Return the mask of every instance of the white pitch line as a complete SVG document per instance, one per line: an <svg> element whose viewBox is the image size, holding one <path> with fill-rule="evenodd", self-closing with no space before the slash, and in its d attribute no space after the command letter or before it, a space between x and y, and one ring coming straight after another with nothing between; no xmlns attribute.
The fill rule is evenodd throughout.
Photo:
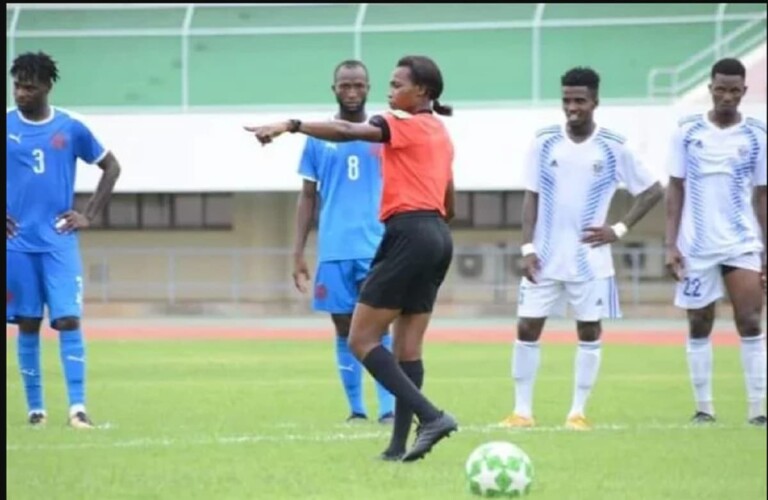
<svg viewBox="0 0 768 500"><path fill-rule="evenodd" d="M155 448L162 447L200 445L218 445L245 444L263 442L326 442L363 440L384 437L388 434L381 432L375 433L349 434L342 433L319 435L248 435L224 437L209 437L189 439L171 438L151 438L130 440L107 443L78 443L51 445L6 445L6 452L25 451L41 451L74 450L100 448Z"/></svg>
<svg viewBox="0 0 768 500"><path fill-rule="evenodd" d="M104 449L137 448L157 448L194 445L203 446L249 444L263 442L285 443L292 442L337 442L382 439L389 436L389 431L372 432L311 434L266 435L212 436L188 439L168 437L147 438L101 443L77 443L41 445L7 444L5 452L50 451L61 451L99 448ZM723 430L746 429L747 425L732 425L716 424L709 426L699 426L687 424L674 424L652 423L638 426L618 424L595 425L592 432L571 431L561 426L539 426L528 429L507 429L497 425L472 425L460 426L458 436L465 433L476 434L507 433L513 436L527 433L571 433L581 434L635 431L692 431L709 432Z"/></svg>

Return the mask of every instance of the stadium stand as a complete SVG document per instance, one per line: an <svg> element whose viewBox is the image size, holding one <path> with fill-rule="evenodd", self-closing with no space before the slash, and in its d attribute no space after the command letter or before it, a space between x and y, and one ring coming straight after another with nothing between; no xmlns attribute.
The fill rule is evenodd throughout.
<svg viewBox="0 0 768 500"><path fill-rule="evenodd" d="M55 99L64 106L201 106L305 104L326 103L326 88L304 83L328 80L328 68L343 58L359 56L369 65L375 86L371 99L383 102L386 80L395 60L405 53L424 52L438 60L451 84L450 94L453 101L502 101L558 98L558 78L565 67L588 63L600 70L605 82L603 98L645 98L648 75L654 68L678 66L696 51L716 43L717 32L724 36L762 14L757 27L765 33L765 4L578 4L443 4L439 9L419 4L405 11L396 5L336 4L261 6L162 5L117 10L104 5L79 9L35 8L10 4L7 11L7 39L11 51L48 50L58 58L64 73ZM279 78L299 71L306 79ZM720 13L716 5L726 6Z"/></svg>

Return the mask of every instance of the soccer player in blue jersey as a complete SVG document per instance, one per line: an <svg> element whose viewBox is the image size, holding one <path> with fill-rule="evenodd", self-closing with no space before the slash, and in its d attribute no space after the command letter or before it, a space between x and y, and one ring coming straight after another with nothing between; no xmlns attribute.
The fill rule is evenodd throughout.
<svg viewBox="0 0 768 500"><path fill-rule="evenodd" d="M88 227L93 218L102 211L108 201L120 172L120 167L114 155L107 150L78 116L48 104L48 95L58 77L58 68L49 55L41 53L24 53L14 60L11 69L16 107L7 112L7 203L7 249L6 254L7 298L6 323L18 324L18 360L26 394L29 424L38 425L46 423L46 412L43 400L40 357L40 328L46 305L51 327L59 332L60 354L69 400L69 424L75 428L85 429L94 427L85 409L85 352L80 322L83 293L82 265L79 252L78 231ZM73 210L77 158L104 170L97 188L82 214Z"/></svg>
<svg viewBox="0 0 768 500"><path fill-rule="evenodd" d="M313 306L317 310L330 313L336 332L336 353L339 372L350 407L349 422L367 419L362 390L362 367L348 347L347 339L352 315L361 285L370 270L370 265L385 231L378 217L382 188L380 165L377 146L364 141L330 142L307 137L298 172L304 179L298 202L293 278L297 289L306 293L306 283L311 279L304 253L308 235L312 227L316 208L319 202L318 254ZM349 60L341 62L335 69L332 90L340 107L335 118L351 122L366 123L365 101L370 87L367 69L361 61ZM379 407L379 423L392 423L394 419L394 398L384 387L377 383ZM391 336L384 331L383 344L391 351Z"/></svg>

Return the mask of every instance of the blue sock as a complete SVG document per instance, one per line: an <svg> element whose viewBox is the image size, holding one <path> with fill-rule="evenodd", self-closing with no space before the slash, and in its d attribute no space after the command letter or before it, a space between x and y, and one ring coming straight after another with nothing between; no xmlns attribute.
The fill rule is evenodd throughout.
<svg viewBox="0 0 768 500"><path fill-rule="evenodd" d="M389 413L393 413L394 411L395 399L393 395L383 387L380 383L376 382L376 387L379 406L379 418ZM392 335L388 333L382 337L381 343L388 351L392 351Z"/></svg>
<svg viewBox="0 0 768 500"><path fill-rule="evenodd" d="M40 359L40 333L20 333L18 337L17 351L18 357L18 361L25 389L25 393L29 412L36 411L44 411Z"/></svg>
<svg viewBox="0 0 768 500"><path fill-rule="evenodd" d="M348 341L347 337L336 336L336 346L337 364L342 382L350 407L352 413L365 415L366 413L363 402L362 387L362 366L348 347Z"/></svg>
<svg viewBox="0 0 768 500"><path fill-rule="evenodd" d="M82 333L79 329L70 331L60 331L60 356L63 368L68 393L70 408L75 405L84 405L85 401L84 381L85 377L85 351Z"/></svg>

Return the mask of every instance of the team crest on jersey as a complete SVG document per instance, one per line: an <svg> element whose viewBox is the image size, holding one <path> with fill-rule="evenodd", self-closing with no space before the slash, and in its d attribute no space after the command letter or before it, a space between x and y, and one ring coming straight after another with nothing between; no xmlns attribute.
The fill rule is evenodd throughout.
<svg viewBox="0 0 768 500"><path fill-rule="evenodd" d="M557 168L558 166L557 160L555 159L554 159L550 162L549 166L552 168Z"/></svg>
<svg viewBox="0 0 768 500"><path fill-rule="evenodd" d="M602 172L604 168L604 164L602 160L598 160L593 163L593 171L594 175L598 175Z"/></svg>
<svg viewBox="0 0 768 500"><path fill-rule="evenodd" d="M750 148L745 145L743 145L738 148L738 152L739 158L742 161L746 161L749 157L750 152Z"/></svg>
<svg viewBox="0 0 768 500"><path fill-rule="evenodd" d="M60 150L65 148L67 143L65 135L61 133L57 133L53 135L51 140L51 144L54 149Z"/></svg>

